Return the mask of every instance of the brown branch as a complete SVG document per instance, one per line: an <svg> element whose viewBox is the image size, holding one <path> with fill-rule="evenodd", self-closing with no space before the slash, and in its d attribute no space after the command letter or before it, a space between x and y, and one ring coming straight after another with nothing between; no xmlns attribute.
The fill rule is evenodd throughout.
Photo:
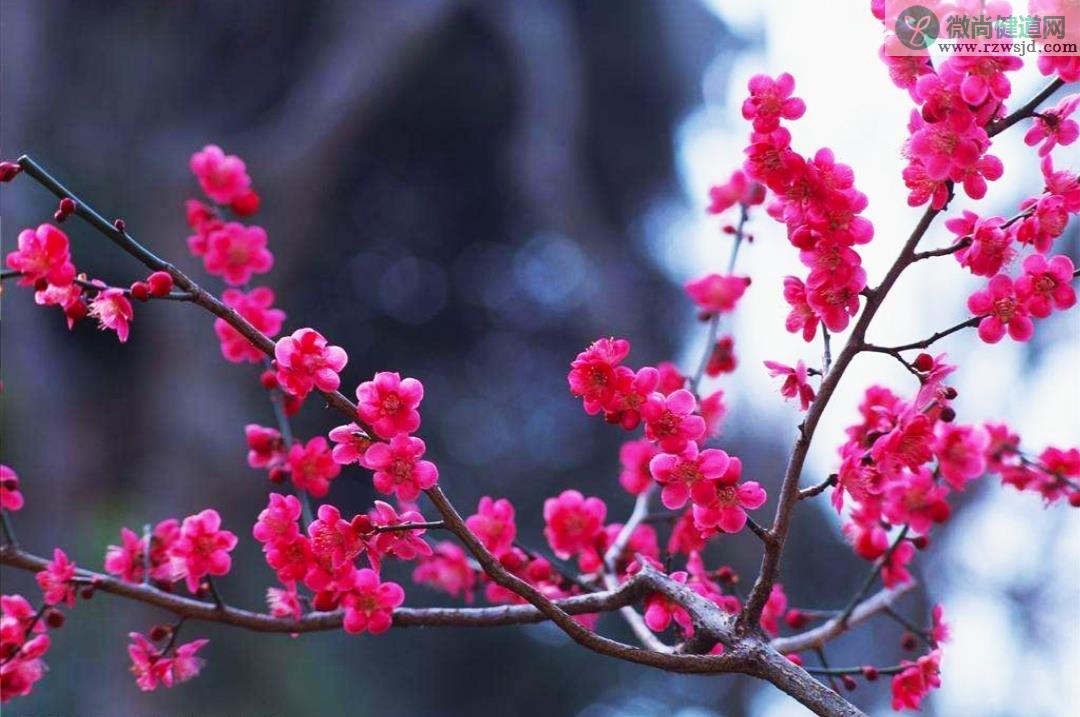
<svg viewBox="0 0 1080 717"><path fill-rule="evenodd" d="M800 489L798 497L801 500L809 499L818 495L825 491L829 487L835 485L838 479L837 474L831 474L822 482L810 487L804 489Z"/></svg>
<svg viewBox="0 0 1080 717"><path fill-rule="evenodd" d="M984 316L976 316L970 318L944 330L937 332L925 339L894 347L884 347L866 343L861 346L863 351L882 353L891 355L907 365L907 363L900 354L904 351L928 348L939 340L966 328L977 327Z"/></svg>

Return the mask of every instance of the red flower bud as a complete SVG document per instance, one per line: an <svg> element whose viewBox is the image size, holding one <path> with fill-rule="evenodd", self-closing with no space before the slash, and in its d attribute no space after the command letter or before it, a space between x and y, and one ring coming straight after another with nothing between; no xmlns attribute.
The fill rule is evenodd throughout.
<svg viewBox="0 0 1080 717"><path fill-rule="evenodd" d="M919 372L928 372L933 368L934 362L933 357L926 353L920 353L916 358L913 365Z"/></svg>
<svg viewBox="0 0 1080 717"><path fill-rule="evenodd" d="M5 161L0 163L0 182L9 182L22 171L21 166L13 162Z"/></svg>
<svg viewBox="0 0 1080 717"><path fill-rule="evenodd" d="M351 524L354 530L361 534L370 534L373 530L373 526L370 517L364 514L358 514L352 519Z"/></svg>
<svg viewBox="0 0 1080 717"><path fill-rule="evenodd" d="M77 208L76 202L71 197L62 197L59 202L59 211L66 216L73 214Z"/></svg>
<svg viewBox="0 0 1080 717"><path fill-rule="evenodd" d="M118 218L114 220L113 225L116 230L121 233L124 233L126 229L126 223L122 218Z"/></svg>
<svg viewBox="0 0 1080 717"><path fill-rule="evenodd" d="M148 285L143 282L134 282L130 288L130 293L133 298L144 302L148 300L150 295L150 290Z"/></svg>
<svg viewBox="0 0 1080 717"><path fill-rule="evenodd" d="M879 672L877 668L873 666L867 665L861 668L864 678L868 681L872 682L877 680L879 676Z"/></svg>
<svg viewBox="0 0 1080 717"><path fill-rule="evenodd" d="M946 407L941 410L940 414L940 418L943 422L950 423L955 420L956 416L955 410L950 407Z"/></svg>
<svg viewBox="0 0 1080 717"><path fill-rule="evenodd" d="M1080 507L1080 491L1071 493L1068 499L1070 506L1075 507Z"/></svg>
<svg viewBox="0 0 1080 717"><path fill-rule="evenodd" d="M260 376L261 385L267 390L272 390L278 387L279 385L276 375L273 371L264 371Z"/></svg>
<svg viewBox="0 0 1080 717"><path fill-rule="evenodd" d="M857 688L857 684L855 680L849 675L842 675L841 680L845 688L849 691L853 691Z"/></svg>
<svg viewBox="0 0 1080 717"><path fill-rule="evenodd" d="M323 591L315 594L312 600L312 605L315 610L320 611L328 611L336 609L338 605L338 601L333 592Z"/></svg>
<svg viewBox="0 0 1080 717"><path fill-rule="evenodd" d="M270 470L268 476L269 480L274 483L283 483L286 479L287 475L287 471L279 467L277 467Z"/></svg>
<svg viewBox="0 0 1080 717"><path fill-rule="evenodd" d="M158 271L153 273L147 278L146 283L148 286L150 295L157 297L167 296L173 287L173 278L166 272L162 271Z"/></svg>
<svg viewBox="0 0 1080 717"><path fill-rule="evenodd" d="M159 624L152 627L149 634L150 639L154 641L161 641L170 635L173 629L169 626Z"/></svg>
<svg viewBox="0 0 1080 717"><path fill-rule="evenodd" d="M52 629L57 629L63 626L65 619L64 613L54 608L50 608L45 614L45 622L48 627Z"/></svg>
<svg viewBox="0 0 1080 717"><path fill-rule="evenodd" d="M804 613L797 609L790 609L785 616L785 622L793 629L800 629L807 623L808 619Z"/></svg>
<svg viewBox="0 0 1080 717"><path fill-rule="evenodd" d="M49 285L48 280L44 278L40 278L35 281L34 285L35 291L43 291L47 289Z"/></svg>
<svg viewBox="0 0 1080 717"><path fill-rule="evenodd" d="M929 538L926 536L918 536L913 538L911 542L918 550L925 550L929 546L930 542ZM937 516L931 516L933 520L937 520ZM946 509L946 519L948 514Z"/></svg>
<svg viewBox="0 0 1080 717"><path fill-rule="evenodd" d="M802 658L796 653L786 655L786 658L792 663L796 665L801 666L804 664Z"/></svg>
<svg viewBox="0 0 1080 717"><path fill-rule="evenodd" d="M81 597L85 600L89 600L93 598L95 592L93 587L86 587L80 593Z"/></svg>
<svg viewBox="0 0 1080 717"><path fill-rule="evenodd" d="M259 195L250 189L234 198L230 203L230 209L237 215L243 217L251 216L257 212L260 206L261 201Z"/></svg>
<svg viewBox="0 0 1080 717"><path fill-rule="evenodd" d="M63 223L66 219L68 215L63 213L59 208L53 215L54 220L58 223Z"/></svg>
<svg viewBox="0 0 1080 717"><path fill-rule="evenodd" d="M88 313L88 306L84 301L80 300L74 302L65 309L65 316L73 323L86 317Z"/></svg>
<svg viewBox="0 0 1080 717"><path fill-rule="evenodd" d="M918 645L916 636L909 632L905 632L901 640L901 647L906 651L914 651Z"/></svg>

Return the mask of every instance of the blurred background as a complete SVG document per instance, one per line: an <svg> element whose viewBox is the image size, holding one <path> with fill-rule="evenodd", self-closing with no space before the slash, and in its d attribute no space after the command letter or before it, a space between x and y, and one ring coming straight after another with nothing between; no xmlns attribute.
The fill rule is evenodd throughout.
<svg viewBox="0 0 1080 717"><path fill-rule="evenodd" d="M628 337L634 366L671 359L689 372L703 349L704 333L680 287L688 277L724 267L731 243L705 211L707 189L738 166L748 130L737 112L750 74L792 71L810 110L792 131L803 155L827 145L854 168L878 234L863 253L872 284L879 280L919 213L905 207L899 152L911 103L877 59L880 31L863 2L831 17L830 38L805 33L821 12L816 3L727 0L403 0L80 2L2 0L0 150L5 159L29 152L107 216L124 216L133 235L214 289L217 285L186 252L183 199L198 195L187 157L211 141L244 158L265 204L256 221L268 229L277 266L265 279L288 314L287 331L312 324L350 353L343 391L383 369L421 378L426 386L423 434L448 494L465 513L485 494L512 498L524 541L541 546L541 501L571 486L608 501L611 520L628 515L632 501L617 485L619 430L587 417L565 387L569 360L598 335ZM140 305L126 346L84 322L69 336L59 311L36 308L30 292L6 286L2 320L2 459L21 475L28 506L14 519L20 541L39 554L61 545L81 565L97 569L121 528L215 506L242 540L222 590L231 603L258 609L273 578L248 532L270 486L245 464L244 423L274 421L255 370L223 361L207 314L179 304ZM5 706L12 714L133 715L481 714L742 716L785 717L809 713L770 687L742 677L681 677L609 660L577 648L549 626L479 630L396 630L378 638L316 633L297 640L192 623L185 634L211 638L204 675L176 689L140 694L128 670L127 634L168 618L161 612L105 595L74 609L47 657L51 672L31 696ZM925 704L925 714L1036 717L1069 714L1080 702L1080 523L1076 513L983 480L972 486L918 565L927 591L905 598L900 611L918 620L940 601L955 632L944 658L944 687ZM766 375L761 360L820 362L819 349L783 331L782 277L799 269L781 228L758 212L738 268L755 279L733 322L740 368L717 382L730 407L721 442L774 497L799 416ZM941 343L956 363L959 420L1014 422L1030 449L1077 444L1080 345L1076 311L1041 322L1032 343L982 346L969 331ZM842 543L835 514L825 498L798 511L781 578L794 606L841 607L868 570ZM870 337L877 343L904 343L961 320L973 283L948 259L918 265L897 285ZM836 468L835 449L867 383L878 381L909 394L912 380L887 357L860 357L822 421L804 480L815 483ZM1037 162L1014 129L994 142L1007 174L991 187L985 211L1011 216L1019 200L1042 189ZM78 220L66 224L79 268L123 286L146 273ZM832 664L892 663L901 658L898 627L881 619L829 647ZM0 192L5 254L20 229L44 221L56 207L44 190L25 179ZM707 559L754 577L760 546L746 534L714 541ZM330 499L348 512L366 508L374 497L366 472L349 468L335 481ZM294 422L301 437L323 434L339 422L312 400ZM887 711L887 682L861 687L851 698L874 715ZM408 566L391 565L413 605L447 604L449 599L408 583ZM3 570L3 592L34 592L31 575ZM1045 81L1029 69L1014 79L1014 97L1027 98ZM1056 246L1077 256L1076 223ZM925 242L940 247L951 238L939 222ZM600 629L629 640L621 621L608 617ZM1059 167L1080 163L1066 148L1055 155Z"/></svg>

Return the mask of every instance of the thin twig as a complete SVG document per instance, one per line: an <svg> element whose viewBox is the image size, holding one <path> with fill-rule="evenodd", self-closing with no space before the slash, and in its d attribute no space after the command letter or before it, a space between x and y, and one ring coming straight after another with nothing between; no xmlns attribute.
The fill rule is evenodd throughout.
<svg viewBox="0 0 1080 717"><path fill-rule="evenodd" d="M799 500L803 500L814 497L825 491L829 487L835 485L838 479L838 475L834 473L830 475L823 481L813 486L804 489L800 489L799 494Z"/></svg>
<svg viewBox="0 0 1080 717"><path fill-rule="evenodd" d="M877 562L874 567L869 573L860 587L843 610L838 618L841 623L847 623L856 607L870 590L878 576L889 561L899 546L906 538L909 529L909 525L904 525L901 529L895 540Z"/></svg>

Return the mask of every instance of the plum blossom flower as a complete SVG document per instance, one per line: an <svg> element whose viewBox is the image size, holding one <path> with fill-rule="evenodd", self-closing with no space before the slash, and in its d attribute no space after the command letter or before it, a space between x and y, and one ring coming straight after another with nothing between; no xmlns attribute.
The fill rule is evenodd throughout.
<svg viewBox="0 0 1080 717"><path fill-rule="evenodd" d="M0 509L11 511L18 511L24 506L24 498L20 490L20 479L14 470L8 466L0 464Z"/></svg>
<svg viewBox="0 0 1080 717"><path fill-rule="evenodd" d="M88 315L88 307L82 297L83 292L81 287L74 282L66 286L60 287L49 284L43 290L35 291L34 298L36 304L43 306L58 306L63 310L69 330L73 328L76 322Z"/></svg>
<svg viewBox="0 0 1080 717"><path fill-rule="evenodd" d="M622 470L619 476L620 485L628 492L633 495L637 495L645 491L652 483L652 477L649 468L650 461L659 452L654 444L644 439L640 439L622 444L619 455Z"/></svg>
<svg viewBox="0 0 1080 717"><path fill-rule="evenodd" d="M1066 146L1072 144L1080 135L1080 125L1070 117L1080 104L1080 94L1073 94L1064 98L1053 108L1036 114L1032 125L1024 136L1024 141L1029 147L1039 144L1038 155L1042 157L1050 153L1057 145Z"/></svg>
<svg viewBox="0 0 1080 717"><path fill-rule="evenodd" d="M696 441L704 435L706 427L704 419L699 415L693 415L697 403L693 394L685 389L680 389L665 397L658 393L652 394L641 409L641 413L646 425L646 438L657 443L664 452L680 453L690 441Z"/></svg>
<svg viewBox="0 0 1080 717"><path fill-rule="evenodd" d="M424 391L422 383L418 379L410 378L402 379L397 372L380 372L375 374L373 380L361 383L356 390L358 402L357 407L359 418L371 425L376 435L384 439L389 439L399 433L413 434L420 426L420 415L417 409L423 397Z"/></svg>
<svg viewBox="0 0 1080 717"><path fill-rule="evenodd" d="M433 552L430 556L422 557L412 576L415 582L428 585L441 590L453 597L464 596L466 602L473 602L473 591L477 578L476 573L471 566L467 555L462 547L450 541L442 541L433 545Z"/></svg>
<svg viewBox="0 0 1080 717"><path fill-rule="evenodd" d="M989 444L989 437L980 427L947 423L938 423L934 448L942 478L954 489L958 491L963 490L968 482L981 476L986 470L985 452Z"/></svg>
<svg viewBox="0 0 1080 717"><path fill-rule="evenodd" d="M710 203L706 211L711 214L720 214L736 204L747 206L761 205L765 198L764 188L759 184L747 178L743 172L737 169L731 175L726 183L713 186L709 191Z"/></svg>
<svg viewBox="0 0 1080 717"><path fill-rule="evenodd" d="M578 354L572 363L568 378L571 393L583 399L585 411L590 415L596 415L609 404L615 395L615 369L630 352L630 343L624 339L602 338L597 340L584 351Z"/></svg>
<svg viewBox="0 0 1080 717"><path fill-rule="evenodd" d="M915 548L909 540L904 540L890 552L881 567L881 579L886 588L890 588L911 582L912 577L906 566L914 559Z"/></svg>
<svg viewBox="0 0 1080 717"><path fill-rule="evenodd" d="M978 335L986 343L996 343L1002 339L1007 331L1010 337L1015 341L1022 342L1029 340L1034 332L1034 325L1028 315L1028 309L1019 295L1012 279L1004 274L998 274L992 278L986 288L975 292L968 299L967 305L970 311L977 316L982 317L978 325Z"/></svg>
<svg viewBox="0 0 1080 717"><path fill-rule="evenodd" d="M210 641L206 639L199 639L181 645L175 648L172 663L172 676L174 685L191 680L198 675L204 662L201 658L196 657L196 653Z"/></svg>
<svg viewBox="0 0 1080 717"><path fill-rule="evenodd" d="M1017 294L1024 297L1025 307L1032 317L1045 318L1051 314L1054 309L1063 310L1070 308L1076 303L1076 292L1072 285L1074 266L1070 258L1064 255L1053 256L1048 259L1044 255L1036 253L1025 258L1023 265L1024 274L1016 279L1015 285Z"/></svg>
<svg viewBox="0 0 1080 717"><path fill-rule="evenodd" d="M393 610L403 604L405 597L404 590L396 582L382 582L376 572L370 569L361 569L354 572L352 584L342 601L345 612L343 626L346 631L354 634L365 632L375 635L383 633L392 626Z"/></svg>
<svg viewBox="0 0 1080 717"><path fill-rule="evenodd" d="M686 608L661 593L650 593L645 600L644 620L647 626L654 632L660 633L667 629L673 621L682 628L685 634L691 634L693 630L692 620ZM689 575L684 571L677 571L668 575L675 583L686 584Z"/></svg>
<svg viewBox="0 0 1080 717"><path fill-rule="evenodd" d="M373 569L379 570L379 563L382 557L389 554L401 560L414 560L420 557L432 555L432 548L422 537L427 530L421 528L409 530L392 530L377 532L367 537L368 557L372 564ZM403 524L424 522L424 516L415 510L405 510L400 514L389 504L378 499L374 504L374 508L369 514L370 523L375 528L384 528Z"/></svg>
<svg viewBox="0 0 1080 717"><path fill-rule="evenodd" d="M247 461L250 467L272 469L281 465L285 461L287 454L283 438L277 429L248 423L245 427L245 436L248 447Z"/></svg>
<svg viewBox="0 0 1080 717"><path fill-rule="evenodd" d="M126 342L128 338L130 329L129 325L133 318L133 308L122 289L113 287L109 288L102 288L89 303L89 315L97 319L101 330L111 330L115 331L120 342Z"/></svg>
<svg viewBox="0 0 1080 717"><path fill-rule="evenodd" d="M314 389L329 392L336 391L340 384L339 374L348 361L347 353L340 347L331 345L318 331L310 328L302 328L290 335L279 339L275 345L276 375L279 383L284 390L302 400Z"/></svg>
<svg viewBox="0 0 1080 717"><path fill-rule="evenodd" d="M606 505L603 500L594 497L586 498L577 490L566 490L558 496L545 500L543 514L545 525L544 533L555 555L561 559L569 559L572 555L594 550L597 539L601 537L603 530L603 523L606 516Z"/></svg>
<svg viewBox="0 0 1080 717"><path fill-rule="evenodd" d="M944 619L944 610L942 604L935 604L932 609L932 626L930 631L931 639L935 647L950 640L950 628Z"/></svg>
<svg viewBox="0 0 1080 717"><path fill-rule="evenodd" d="M57 605L63 603L69 606L75 605L76 587L73 581L75 577L76 566L61 548L54 548L53 558L44 569L36 573L36 581L43 594L43 600L48 605Z"/></svg>
<svg viewBox="0 0 1080 717"><path fill-rule="evenodd" d="M46 667L41 658L47 651L50 645L50 638L44 634L45 626L37 612L22 595L13 594L0 596L0 652L4 657L0 667L0 703L6 703L13 698L30 694L34 685L45 675Z"/></svg>
<svg viewBox="0 0 1080 717"><path fill-rule="evenodd" d="M295 586L284 588L268 587L266 595L266 600L269 613L276 617L300 620L303 614L303 610Z"/></svg>
<svg viewBox="0 0 1080 717"><path fill-rule="evenodd" d="M750 278L712 273L698 279L692 280L685 284L685 289L692 300L704 311L714 314L718 314L733 311L738 301L743 295L751 282Z"/></svg>
<svg viewBox="0 0 1080 717"><path fill-rule="evenodd" d="M649 464L649 470L653 478L662 486L661 500L665 507L672 510L682 508L689 498L696 504L706 504L716 495L711 481L720 479L728 469L731 460L727 453L718 449L707 449L700 451L696 443L690 442L680 454L662 453L652 458Z"/></svg>
<svg viewBox="0 0 1080 717"><path fill-rule="evenodd" d="M261 543L266 544L274 543L279 544L286 544L295 540L300 534L298 522L302 513L302 506L297 496L269 493L268 507L261 511L252 530L253 537Z"/></svg>
<svg viewBox="0 0 1080 717"><path fill-rule="evenodd" d="M792 96L796 80L788 73L782 73L774 79L762 74L755 75L748 82L749 96L743 103L741 112L744 119L752 120L754 131L763 133L775 131L780 125L780 119L795 120L804 115L806 107L802 99Z"/></svg>
<svg viewBox="0 0 1080 717"><path fill-rule="evenodd" d="M772 361L765 361L764 364L772 377L785 377L784 382L781 387L781 395L786 398L798 400L802 411L806 411L815 396L815 390L809 385L807 369L803 361L799 360L794 368Z"/></svg>
<svg viewBox="0 0 1080 717"><path fill-rule="evenodd" d="M313 554L317 557L329 559L334 570L350 563L366 548L365 543L360 533L352 523L343 519L339 510L335 506L325 503L319 507L317 517L308 527L308 534Z"/></svg>
<svg viewBox="0 0 1080 717"><path fill-rule="evenodd" d="M235 155L226 155L218 145L206 145L201 151L193 154L190 160L190 167L204 193L211 199L220 204L229 204L249 190L252 181L247 173L244 161Z"/></svg>
<svg viewBox="0 0 1080 717"><path fill-rule="evenodd" d="M946 223L946 227L957 235L958 242L964 239L969 241L969 245L954 254L961 265L969 268L972 273L978 276L992 276L999 272L1004 265L1011 260L1015 253L1012 247L1012 234L1001 226L1006 222L1003 217L997 216L986 218L979 218L975 213L964 210L962 217L950 219Z"/></svg>
<svg viewBox="0 0 1080 717"><path fill-rule="evenodd" d="M383 494L395 494L400 501L411 501L417 498L421 490L426 490L434 486L438 480L438 470L434 463L421 459L427 449L423 440L400 432L387 443L373 443L364 455L362 465L374 471L374 487Z"/></svg>
<svg viewBox="0 0 1080 717"><path fill-rule="evenodd" d="M111 545L107 548L104 563L105 571L127 582L138 583L143 582L146 568L149 563L150 579L163 583L170 583L177 579L176 568L170 555L172 545L180 535L180 522L174 518L158 522L150 534L150 545L147 549L146 540L127 528L121 529L121 545ZM149 557L145 554L149 548Z"/></svg>
<svg viewBox="0 0 1080 717"><path fill-rule="evenodd" d="M635 372L628 367L618 366L615 370L615 392L605 408L605 420L609 423L621 425L625 430L633 430L641 423L641 408L659 385L660 375L656 368L649 366L644 367Z"/></svg>
<svg viewBox="0 0 1080 717"><path fill-rule="evenodd" d="M231 567L231 558L229 554L238 542L237 536L229 531L221 529L221 517L215 509L205 509L199 513L186 517L181 526L179 535L171 547L171 555L183 566L189 591L193 593L197 592L202 578L206 576L219 576L227 574Z"/></svg>
<svg viewBox="0 0 1080 717"><path fill-rule="evenodd" d="M737 365L737 358L734 351L734 339L729 335L722 337L717 341L709 355L705 371L706 375L714 377L724 373L730 373L734 371Z"/></svg>
<svg viewBox="0 0 1080 717"><path fill-rule="evenodd" d="M507 498L495 500L488 496L482 496L479 502L477 512L466 519L466 523L470 530L478 536L485 547L495 555L499 555L512 547L517 532L514 507Z"/></svg>
<svg viewBox="0 0 1080 717"><path fill-rule="evenodd" d="M367 449L372 445L373 441L357 423L353 422L336 427L329 432L329 437L335 444L332 450L332 456L334 461L342 465L346 465L360 462Z"/></svg>
<svg viewBox="0 0 1080 717"><path fill-rule="evenodd" d="M892 701L891 705L893 710L910 709L919 709L923 698L933 689L941 686L940 671L941 650L936 649L921 657L915 662L905 660L900 663L904 669L893 677L891 685L892 693Z"/></svg>
<svg viewBox="0 0 1080 717"><path fill-rule="evenodd" d="M172 657L167 656L155 646L153 642L140 633L134 632L128 634L132 641L127 648L132 662L131 672L136 676L136 683L142 691L152 691L161 686L170 687L189 680L197 676L203 663L195 654L210 641L203 639L189 642L174 648Z"/></svg>
<svg viewBox="0 0 1080 717"><path fill-rule="evenodd" d="M791 333L802 333L804 341L810 342L815 336L820 320L815 312L808 302L806 287L802 280L794 276L787 276L784 280L784 298L791 308L785 321L785 328Z"/></svg>
<svg viewBox="0 0 1080 717"><path fill-rule="evenodd" d="M706 497L705 501L695 501L693 508L693 522L701 531L712 531L717 529L729 533L739 532L746 524L748 517L746 511L756 509L762 506L768 497L757 481L740 482L741 478L742 464L738 458L732 457L722 475L706 482L709 495L703 495L704 491L698 490L698 497Z"/></svg>
<svg viewBox="0 0 1080 717"><path fill-rule="evenodd" d="M908 524L915 533L923 535L929 533L933 523L941 523L948 519L951 510L945 499L949 490L943 486L938 486L929 470L923 467L916 471L904 474L894 480L889 482L885 489L882 507L883 515L890 521L896 524Z"/></svg>
<svg viewBox="0 0 1080 717"><path fill-rule="evenodd" d="M906 414L897 426L877 439L872 446L871 454L881 473L887 478L895 478L904 468L915 470L932 459L934 437L932 424L926 416L921 414Z"/></svg>
<svg viewBox="0 0 1080 717"><path fill-rule="evenodd" d="M70 285L75 278L76 270L70 259L70 247L67 235L55 226L45 223L34 229L25 229L19 233L17 240L17 249L9 253L5 259L8 267L21 273L19 284L23 286L33 286L42 282L59 287Z"/></svg>
<svg viewBox="0 0 1080 717"><path fill-rule="evenodd" d="M234 309L257 329L271 339L278 334L286 317L285 312L272 306L275 298L272 290L266 287L257 287L246 293L236 288L226 289L222 296L223 303ZM223 356L229 361L235 363L248 362L257 364L265 358L264 353L256 347L230 324L220 317L214 321L214 330L220 342Z"/></svg>
<svg viewBox="0 0 1080 717"><path fill-rule="evenodd" d="M711 437L716 435L720 432L720 428L727 411L727 407L724 401L724 392L719 389L701 399L699 406L699 413L705 422L705 437Z"/></svg>
<svg viewBox="0 0 1080 717"><path fill-rule="evenodd" d="M274 261L273 255L267 248L268 237L265 230L258 226L246 226L238 222L228 222L209 232L206 238L203 260L205 270L212 275L222 277L226 283L235 286L241 286L247 284L255 274L264 274L272 269Z"/></svg>
<svg viewBox="0 0 1080 717"><path fill-rule="evenodd" d="M779 634L779 619L787 612L788 599L781 584L774 584L769 597L762 611L760 624L763 630L770 635L775 636Z"/></svg>
<svg viewBox="0 0 1080 717"><path fill-rule="evenodd" d="M298 441L291 446L287 455L287 463L293 484L299 489L307 491L310 495L317 498L325 496L329 491L330 482L340 474L341 466L333 460L326 438L317 435L305 443Z"/></svg>

